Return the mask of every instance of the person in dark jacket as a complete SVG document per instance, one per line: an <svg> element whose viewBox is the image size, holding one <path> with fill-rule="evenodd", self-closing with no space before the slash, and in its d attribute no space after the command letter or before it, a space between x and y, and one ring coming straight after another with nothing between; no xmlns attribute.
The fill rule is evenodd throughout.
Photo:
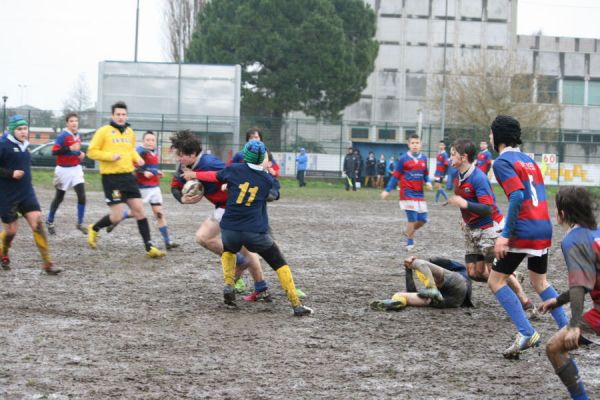
<svg viewBox="0 0 600 400"><path fill-rule="evenodd" d="M346 191L349 191L351 186L353 191L356 191L356 181L358 174L358 170L360 166L357 156L356 156L352 147L349 147L347 153L345 157L343 166L343 170L345 177L345 187Z"/></svg>
<svg viewBox="0 0 600 400"><path fill-rule="evenodd" d="M0 234L0 261L2 269L7 270L11 268L8 253L18 229L18 220L19 214L25 218L33 233L33 238L43 260L43 269L47 274L55 275L63 271L54 265L49 255L48 242L44 229L41 213L41 208L36 196L32 183L31 164L31 155L27 148L29 144L27 140L29 133L29 124L21 115L13 115L8 122L9 133L0 139L0 200L0 218L3 224L3 230Z"/></svg>
<svg viewBox="0 0 600 400"><path fill-rule="evenodd" d="M364 183L364 187L369 187L369 183L372 188L375 186L376 172L376 167L377 161L375 158L374 154L371 150L368 154L367 159L365 163L365 169L366 175Z"/></svg>
<svg viewBox="0 0 600 400"><path fill-rule="evenodd" d="M385 184L384 180L386 173L386 167L387 167L385 158L384 154L381 154L379 159L376 164L376 171L377 175L376 186L378 189L383 190Z"/></svg>

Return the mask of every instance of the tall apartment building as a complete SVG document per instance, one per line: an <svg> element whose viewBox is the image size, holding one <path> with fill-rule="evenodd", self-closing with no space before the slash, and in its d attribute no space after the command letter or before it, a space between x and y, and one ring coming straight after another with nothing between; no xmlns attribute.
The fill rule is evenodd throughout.
<svg viewBox="0 0 600 400"><path fill-rule="evenodd" d="M431 142L439 140L441 136L439 116L427 112L424 102L427 92L442 76L444 70L449 71L463 60L482 55L483 50L489 54L515 51L526 66L524 76L531 76L531 101L545 103L559 101L563 106L561 122L565 140L576 141L600 142L600 39L590 39L516 34L518 0L364 0L375 10L377 18L377 39L380 45L379 53L375 63L375 70L368 79L368 85L358 102L347 107L343 113L345 142L383 144L405 143L406 134L415 132L421 123L426 126L434 125Z"/></svg>

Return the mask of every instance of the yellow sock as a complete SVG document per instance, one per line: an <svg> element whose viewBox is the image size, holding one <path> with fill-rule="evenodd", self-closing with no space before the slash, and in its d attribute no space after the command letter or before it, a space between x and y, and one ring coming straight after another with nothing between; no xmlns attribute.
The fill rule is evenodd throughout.
<svg viewBox="0 0 600 400"><path fill-rule="evenodd" d="M8 249L5 243L6 237L6 233L7 232L4 231L0 232L0 256L5 256L4 251L5 247L8 251Z"/></svg>
<svg viewBox="0 0 600 400"><path fill-rule="evenodd" d="M397 293L392 296L392 300L401 302L404 306L406 306L408 302L408 301L407 297L406 297L400 293Z"/></svg>
<svg viewBox="0 0 600 400"><path fill-rule="evenodd" d="M36 229L33 233L34 240L36 244L44 262L49 264L51 261L49 254L49 251L47 239L43 231L40 232Z"/></svg>
<svg viewBox="0 0 600 400"><path fill-rule="evenodd" d="M236 254L229 252L223 252L221 259L225 284L234 286L234 278L236 266Z"/></svg>
<svg viewBox="0 0 600 400"><path fill-rule="evenodd" d="M415 270L417 277L423 284L426 288L436 287L435 286L435 284L428 279L425 274L424 274L418 270Z"/></svg>
<svg viewBox="0 0 600 400"><path fill-rule="evenodd" d="M288 265L284 265L276 270L281 285L285 291L289 300L294 308L302 305L297 295L295 286L290 268Z"/></svg>

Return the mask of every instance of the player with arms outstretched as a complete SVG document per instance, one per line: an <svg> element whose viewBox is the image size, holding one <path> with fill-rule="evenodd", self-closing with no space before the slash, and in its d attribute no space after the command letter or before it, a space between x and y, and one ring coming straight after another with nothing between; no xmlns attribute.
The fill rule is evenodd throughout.
<svg viewBox="0 0 600 400"><path fill-rule="evenodd" d="M549 215L543 178L539 168L535 162L517 147L521 142L521 130L519 122L511 116L498 115L492 123L490 133L490 142L500 155L495 161L493 168L496 179L508 197L509 203L504 229L495 243L495 255L497 260L494 264L488 280L488 285L517 328L518 332L515 341L503 354L507 358L517 358L521 352L531 347L539 345L540 337L529 321L514 291L506 285L508 278L517 268L523 259L527 258L530 283L543 301L555 298L559 295L546 279L548 263L548 250L551 244L552 226ZM567 318L561 306L551 312L560 329L568 323Z"/></svg>
<svg viewBox="0 0 600 400"><path fill-rule="evenodd" d="M222 259L225 286L224 291L224 299L226 304L235 305L234 275L235 269L236 253L243 247L260 254L277 274L280 282L292 306L295 316L303 316L312 314L311 308L303 306L296 292L291 270L283 255L269 233L269 226L266 202L270 200L275 200L279 198L279 183L261 167L266 155L266 148L262 142L253 140L246 143L243 151L245 164L233 164L216 173L212 173L213 177L204 174L203 178L228 183L227 207L220 224L224 251Z"/></svg>
<svg viewBox="0 0 600 400"><path fill-rule="evenodd" d="M400 208L405 211L408 220L405 234L407 235L406 247L406 251L413 251L415 247L413 238L416 231L426 224L427 220L427 204L424 197L423 184L425 183L430 190L432 186L430 181L427 163L427 158L421 151L421 141L418 135L414 134L410 136L408 144L410 151L401 156L395 163L394 170L386 188L381 193L381 198L386 199L389 195L390 191L394 189L400 180Z"/></svg>
<svg viewBox="0 0 600 400"><path fill-rule="evenodd" d="M213 214L204 221L196 232L196 241L203 247L219 256L223 255L223 243L220 236L221 230L219 224L224 213L227 202L227 190L223 191L221 183L203 180L201 173L209 171L215 172L221 170L225 167L225 163L213 155L202 152L202 145L199 139L188 130L178 132L171 137L171 148L175 151L178 163L177 168L171 183L171 190L174 197L182 204L196 204L204 197L215 206ZM255 300L272 301L266 284L258 256L243 247L236 256L236 281L247 267L255 283ZM192 196L182 194L182 190L186 182L193 179L200 180L204 188L203 194Z"/></svg>

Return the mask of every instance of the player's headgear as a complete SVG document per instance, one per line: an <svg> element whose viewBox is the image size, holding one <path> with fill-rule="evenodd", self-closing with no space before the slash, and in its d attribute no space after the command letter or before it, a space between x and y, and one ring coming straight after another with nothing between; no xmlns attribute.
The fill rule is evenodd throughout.
<svg viewBox="0 0 600 400"><path fill-rule="evenodd" d="M519 121L512 116L504 115L498 115L491 124L491 130L493 135L494 149L499 152L498 147L501 142L507 146L513 146L521 144L521 130Z"/></svg>
<svg viewBox="0 0 600 400"><path fill-rule="evenodd" d="M265 157L266 148L263 142L255 140L251 140L245 144L243 151L243 158L246 163L255 164L261 164Z"/></svg>
<svg viewBox="0 0 600 400"><path fill-rule="evenodd" d="M29 125L27 121L22 116L17 114L10 117L8 125L8 128L11 133L14 132L15 129L20 126L27 126Z"/></svg>

